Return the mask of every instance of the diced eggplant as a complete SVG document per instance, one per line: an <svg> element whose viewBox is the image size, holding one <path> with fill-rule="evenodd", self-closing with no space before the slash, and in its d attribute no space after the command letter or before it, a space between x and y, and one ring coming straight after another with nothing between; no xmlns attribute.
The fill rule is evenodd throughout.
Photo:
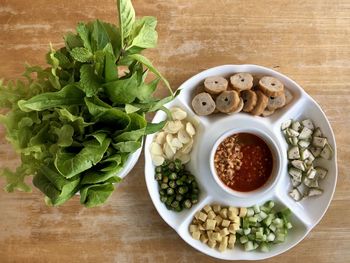
<svg viewBox="0 0 350 263"><path fill-rule="evenodd" d="M304 160L308 159L310 157L311 153L308 149L302 149L301 152L301 159Z"/></svg>
<svg viewBox="0 0 350 263"><path fill-rule="evenodd" d="M314 128L313 122L309 119L306 119L302 121L302 124L303 126L308 128L309 129L313 130Z"/></svg>
<svg viewBox="0 0 350 263"><path fill-rule="evenodd" d="M301 182L302 180L302 171L293 167L290 167L288 171L289 175L296 181Z"/></svg>
<svg viewBox="0 0 350 263"><path fill-rule="evenodd" d="M289 137L288 139L288 143L291 145L296 146L298 145L298 141L297 137Z"/></svg>
<svg viewBox="0 0 350 263"><path fill-rule="evenodd" d="M296 168L302 171L305 171L305 165L303 161L299 160L294 160L290 162L292 163L291 164Z"/></svg>
<svg viewBox="0 0 350 263"><path fill-rule="evenodd" d="M299 149L297 146L293 146L295 147L291 147L288 151L288 159L298 159L300 158L300 154Z"/></svg>
<svg viewBox="0 0 350 263"><path fill-rule="evenodd" d="M281 130L284 130L290 127L292 123L292 120L290 119L285 121L281 124Z"/></svg>
<svg viewBox="0 0 350 263"><path fill-rule="evenodd" d="M301 182L296 180L293 178L291 178L291 182L293 187L298 187L301 183Z"/></svg>
<svg viewBox="0 0 350 263"><path fill-rule="evenodd" d="M304 185L310 188L317 188L319 187L318 180L312 180L306 177L305 177L303 181Z"/></svg>
<svg viewBox="0 0 350 263"><path fill-rule="evenodd" d="M327 143L327 138L314 136L312 141L312 145L319 148L324 148L324 147Z"/></svg>
<svg viewBox="0 0 350 263"><path fill-rule="evenodd" d="M298 137L299 136L299 132L294 130L290 128L287 128L287 133L289 136L290 137Z"/></svg>
<svg viewBox="0 0 350 263"><path fill-rule="evenodd" d="M316 137L322 137L322 133L320 128L318 126L314 131L313 136Z"/></svg>
<svg viewBox="0 0 350 263"><path fill-rule="evenodd" d="M312 130L306 127L304 127L300 133L298 138L302 140L306 139L311 138L313 132L312 131Z"/></svg>
<svg viewBox="0 0 350 263"><path fill-rule="evenodd" d="M319 179L323 179L327 176L328 170L324 168L320 167L315 167L316 173L317 171L317 176Z"/></svg>
<svg viewBox="0 0 350 263"><path fill-rule="evenodd" d="M310 141L304 140L299 140L298 145L302 148L306 148L310 145Z"/></svg>
<svg viewBox="0 0 350 263"><path fill-rule="evenodd" d="M322 150L321 148L313 147L311 147L310 150L311 152L315 158L319 157Z"/></svg>
<svg viewBox="0 0 350 263"><path fill-rule="evenodd" d="M302 127L299 121L293 121L291 127L292 129L299 132L299 131L301 128Z"/></svg>
<svg viewBox="0 0 350 263"><path fill-rule="evenodd" d="M307 192L307 196L317 196L322 194L323 192L323 190L319 188L309 188Z"/></svg>
<svg viewBox="0 0 350 263"><path fill-rule="evenodd" d="M316 159L315 158L311 152L310 153L310 154L308 158L309 161L312 162Z"/></svg>
<svg viewBox="0 0 350 263"><path fill-rule="evenodd" d="M301 200L303 196L297 188L294 188L293 190L289 192L289 194L295 201L299 201Z"/></svg>
<svg viewBox="0 0 350 263"><path fill-rule="evenodd" d="M320 158L321 157L328 160L332 159L333 154L333 150L329 144L327 143L324 147L320 154Z"/></svg>
<svg viewBox="0 0 350 263"><path fill-rule="evenodd" d="M313 180L316 178L317 174L317 173L316 169L315 169L311 167L309 170L308 170L306 175L308 179Z"/></svg>

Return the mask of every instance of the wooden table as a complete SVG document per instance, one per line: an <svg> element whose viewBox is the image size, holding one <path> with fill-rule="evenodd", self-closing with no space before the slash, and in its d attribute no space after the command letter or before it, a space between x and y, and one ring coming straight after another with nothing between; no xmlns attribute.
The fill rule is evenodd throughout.
<svg viewBox="0 0 350 263"><path fill-rule="evenodd" d="M350 2L346 0L269 0L201 0L135 0L134 5L138 15L154 15L158 17L159 43L157 48L147 53L175 88L192 75L204 69L218 65L252 63L274 68L296 80L320 104L327 115L335 132L338 148L338 160L339 170L337 190L328 212L317 227L296 248L267 261L275 262L350 262L350 119ZM32 194L18 192L10 194L0 191L0 262L212 262L217 261L192 249L161 219L152 204L146 189L144 178L144 160L142 156L134 169L114 193L105 206L93 209L87 209L80 206L78 197L58 208L50 208L44 204L43 195L34 188ZM115 23L117 19L114 0L68 0L52 1L0 0L0 76L8 80L19 77L25 61L34 64L44 64L49 42L56 48L63 44L62 35L69 30L73 30L78 21L86 21L98 18ZM17 156L6 142L2 128L0 134L0 166L14 168L18 163Z"/></svg>

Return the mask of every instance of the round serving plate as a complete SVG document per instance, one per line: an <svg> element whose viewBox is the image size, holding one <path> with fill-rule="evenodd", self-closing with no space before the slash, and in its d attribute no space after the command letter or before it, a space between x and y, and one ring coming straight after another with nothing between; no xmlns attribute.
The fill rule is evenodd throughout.
<svg viewBox="0 0 350 263"><path fill-rule="evenodd" d="M166 105L169 108L176 106L183 108L195 123L197 133L195 137L190 161L186 166L196 177L201 190L199 202L190 209L186 209L179 213L168 210L159 198L158 185L154 177L154 168L149 150L150 145L153 140L153 134L147 137L145 143L145 178L148 190L154 205L160 215L180 236L183 240L196 249L212 257L229 260L255 260L269 258L280 254L290 249L300 242L322 218L326 211L334 194L337 178L337 164L336 145L334 135L326 116L317 103L296 83L286 76L271 69L255 65L223 65L206 70L195 75L180 86L181 92L172 102ZM229 249L223 252L211 248L197 240L193 239L190 234L188 228L196 211L200 210L204 205L215 203L239 207L246 207L262 203L272 199L278 207L288 207L292 212L292 220L293 227L289 232L285 242L273 246L269 252L251 251L246 253L239 244L233 249ZM274 180L267 189L247 196L232 196L218 184L211 172L210 163L211 153L214 146L223 134L242 129L247 130L254 130L263 136L272 140L279 159L278 170ZM278 78L293 94L293 101L269 117L258 117L243 113L239 113L230 115L216 114L209 116L198 116L192 111L191 102L195 88L202 84L205 78L218 75L226 77L238 72L248 72L254 75L268 75ZM287 154L288 146L280 129L281 123L288 119L302 119L309 118L313 120L314 124L320 128L334 150L334 155L331 161L324 160L319 163L329 171L327 177L320 183L325 192L320 196L296 202L288 194L291 186L287 168L288 163ZM158 112L155 116L153 122L158 122L167 118L163 112Z"/></svg>

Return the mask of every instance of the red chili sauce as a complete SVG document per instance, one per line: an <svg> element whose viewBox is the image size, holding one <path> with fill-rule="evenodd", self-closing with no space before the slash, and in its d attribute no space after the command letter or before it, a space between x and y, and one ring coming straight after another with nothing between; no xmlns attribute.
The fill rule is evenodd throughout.
<svg viewBox="0 0 350 263"><path fill-rule="evenodd" d="M256 135L248 133L238 133L226 138L218 147L215 155L214 162L217 173L220 178L227 186L236 191L245 192L252 191L264 185L271 175L273 164L273 159L271 151L265 142Z"/></svg>

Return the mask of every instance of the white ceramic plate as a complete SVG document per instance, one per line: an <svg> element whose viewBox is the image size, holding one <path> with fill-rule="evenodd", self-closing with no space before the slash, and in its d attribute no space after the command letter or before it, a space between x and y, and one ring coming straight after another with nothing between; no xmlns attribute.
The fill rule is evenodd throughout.
<svg viewBox="0 0 350 263"><path fill-rule="evenodd" d="M145 144L145 178L148 190L155 207L163 219L190 245L201 252L216 258L231 260L253 260L269 258L285 252L300 242L321 219L329 206L335 189L337 178L336 145L332 129L324 113L316 102L296 83L286 76L271 69L254 65L225 65L206 70L194 76L181 85L182 91L176 99L167 105L166 107L179 106L186 110L190 116L198 121L197 130L193 149L191 153L191 160L186 167L196 176L201 192L199 203L190 209L177 213L166 209L165 205L160 202L157 183L154 177L154 168L149 151L149 147L154 135L147 137ZM259 251L245 252L238 243L233 250L229 249L222 253L192 238L188 230L189 225L196 211L201 209L206 204L216 203L240 207L263 203L269 200L274 200L281 207L285 206L291 209L293 215L291 219L294 227L289 232L286 242L273 246L269 252L265 253ZM222 189L217 183L211 173L209 162L211 149L223 133L238 129L256 129L262 134L272 139L280 156L280 169L273 186L268 188L267 191L259 192L249 197L234 197ZM284 83L285 87L292 91L294 98L292 102L269 117L255 117L245 113L240 113L231 115L217 114L200 118L192 112L191 104L192 92L206 77L218 75L227 77L237 72L247 72L258 75L269 75L277 78ZM331 161L323 161L322 166L328 169L328 176L320 183L324 191L322 196L307 199L297 203L289 197L288 193L291 188L289 176L287 172L287 145L282 135L280 128L281 123L287 119L302 119L309 118L313 120L315 125L321 128L334 150L334 155ZM165 119L163 112L158 112L154 118L153 122L158 122Z"/></svg>

